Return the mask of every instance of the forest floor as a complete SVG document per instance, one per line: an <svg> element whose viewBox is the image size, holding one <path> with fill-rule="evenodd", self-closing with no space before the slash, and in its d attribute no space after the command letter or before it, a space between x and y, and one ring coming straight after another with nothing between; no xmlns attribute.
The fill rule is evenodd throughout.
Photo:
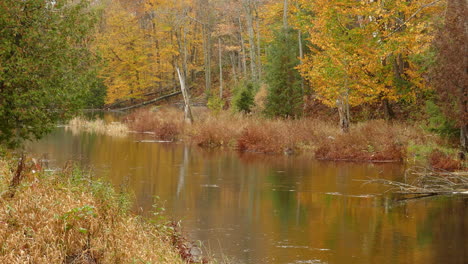
<svg viewBox="0 0 468 264"><path fill-rule="evenodd" d="M128 195L118 193L108 184L92 178L91 174L83 171L69 164L59 171L44 171L34 158L0 158L0 242L2 246L0 250L0 263L75 263L79 264L108 263L213 263L201 257L201 250L189 242L177 229L177 225L167 223L163 220L144 219L130 212L131 203Z"/></svg>
<svg viewBox="0 0 468 264"><path fill-rule="evenodd" d="M254 115L235 114L228 111L221 111L214 113L204 108L194 108L194 114L195 120L193 124L188 124L184 121L183 113L180 109L167 107L152 109L141 109L133 112L125 117L122 124L108 124L108 127L94 123L98 121L89 122L79 118L72 120L69 127L77 129L85 127L89 130L103 130L107 133L121 135L131 132L152 134L156 140L171 141L180 140L206 148L226 148L235 149L241 152L249 152L271 154L285 154L312 153L316 159L325 160L368 162L414 162L421 161L429 163L435 169L452 171L466 168L466 164L457 160L457 149L450 146L448 142L416 125L397 121L373 120L356 123L351 125L349 134L342 133L336 122L318 118L286 119L268 119Z"/></svg>

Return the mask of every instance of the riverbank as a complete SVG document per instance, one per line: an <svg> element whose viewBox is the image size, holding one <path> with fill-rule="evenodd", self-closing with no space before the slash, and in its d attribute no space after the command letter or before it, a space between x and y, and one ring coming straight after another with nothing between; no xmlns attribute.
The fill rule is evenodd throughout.
<svg viewBox="0 0 468 264"><path fill-rule="evenodd" d="M334 121L329 121L311 118L305 118L298 120L268 119L256 116L236 114L224 111L216 114L201 110L196 111L194 124L189 125L184 122L182 111L170 108L164 108L154 111L145 109L133 112L124 118L124 122L129 131L152 134L156 140L173 141L180 140L206 148L231 148L243 152L287 154L304 153L312 153L316 159L324 160L370 162L395 162L424 160L433 165L435 169L448 170L458 170L464 166L457 159L457 150L449 147L448 143L436 135L428 132L422 128L397 121L373 120L352 124L349 134L343 134Z"/></svg>
<svg viewBox="0 0 468 264"><path fill-rule="evenodd" d="M188 248L188 243L173 226L161 221L151 221L132 214L130 210L131 203L128 195L116 192L109 184L93 178L91 174L71 165L65 166L61 171L44 171L35 159L25 158L19 161L12 158L0 158L0 239L2 247L0 251L0 263L148 263L166 263L170 264L204 262L200 255L191 255L194 248Z"/></svg>

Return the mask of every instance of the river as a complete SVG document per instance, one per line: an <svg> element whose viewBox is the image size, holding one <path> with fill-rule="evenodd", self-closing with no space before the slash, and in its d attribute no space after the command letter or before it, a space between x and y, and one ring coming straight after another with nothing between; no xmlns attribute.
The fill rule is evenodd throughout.
<svg viewBox="0 0 468 264"><path fill-rule="evenodd" d="M60 127L41 140L28 145L28 150L36 155L45 157L51 168L62 166L67 160L76 160L84 166L92 168L97 176L106 178L118 188L133 193L136 201L135 212L150 217L156 195L166 209L169 218L181 221L183 228L193 240L201 241L213 255L229 257L235 263L269 263L273 264L300 263L466 263L468 251L467 236L468 218L465 214L467 206L467 196L443 196L399 202L387 195L381 195L387 188L373 184L363 184L362 180L373 178L402 179L405 168L400 164L342 163L317 161L306 155L292 156L253 154L241 154L234 151L216 150L205 150L195 146L186 146L182 142L170 143L141 142L141 136L134 135L122 138L83 132L73 132Z"/></svg>

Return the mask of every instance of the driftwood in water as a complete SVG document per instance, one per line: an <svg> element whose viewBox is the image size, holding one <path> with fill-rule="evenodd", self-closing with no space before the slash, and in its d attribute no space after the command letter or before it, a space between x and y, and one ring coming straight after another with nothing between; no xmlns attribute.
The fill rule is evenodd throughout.
<svg viewBox="0 0 468 264"><path fill-rule="evenodd" d="M468 171L460 172L438 172L425 168L419 167L415 167L407 170L405 173L404 181L394 181L383 179L373 179L365 181L365 183L377 183L386 185L392 187L389 191L399 194L412 195L418 195L414 198L429 197L427 196L439 195L454 194L459 193L468 194Z"/></svg>
<svg viewBox="0 0 468 264"><path fill-rule="evenodd" d="M188 92L185 85L185 80L181 74L180 71L178 67L176 67L181 87L181 92L183 96L184 100L184 105L185 103L184 110L184 118L187 123L193 123L193 117L190 104L190 100Z"/></svg>

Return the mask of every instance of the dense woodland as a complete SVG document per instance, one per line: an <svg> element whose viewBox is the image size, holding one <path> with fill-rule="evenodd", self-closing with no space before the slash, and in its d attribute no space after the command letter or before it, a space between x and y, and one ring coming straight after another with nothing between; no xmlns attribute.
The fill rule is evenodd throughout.
<svg viewBox="0 0 468 264"><path fill-rule="evenodd" d="M147 198L160 193L176 197L188 218L198 225L194 232L228 232L224 238L242 248L241 255L248 257L262 250L272 260L286 258L286 247L297 257L315 256L310 260L288 259L288 263L328 263L338 256L343 262L376 263L403 260L408 263L452 262L464 260L466 216L468 129L468 0L0 0L0 242L0 263L236 263L204 257L199 241L191 242L180 229L180 221L168 221L158 199ZM61 170L49 166L49 157L29 158L23 153L26 141L40 139L60 124L67 124L53 137L73 138L69 144L52 143L49 152L57 147L56 158L78 148L77 164L95 166L99 174L107 174L112 166L123 182L116 189L71 162L65 162ZM405 182L375 178L364 183L388 184L397 198L351 188L356 180L369 179L373 174ZM134 191L152 202L152 209L143 209L144 203L131 207L127 189L134 182L140 184ZM83 118L83 109L103 109L124 112L126 116L105 115L104 119L90 120ZM310 157L319 160L395 163L398 169L345 163L311 162ZM230 148L238 151L225 156L218 152L189 152L189 143L208 148ZM443 195L441 200L425 200L422 204L404 201ZM236 239L244 225L247 233L240 244ZM289 233L304 233L308 238L290 239ZM299 153L312 154L303 160L288 157ZM272 251L257 247L259 243L271 244ZM319 243L308 245L309 238L321 239ZM208 205L202 211L189 205ZM232 228L225 224L228 218L236 223ZM206 208L210 219L201 221ZM92 159L106 159L101 163L91 163ZM268 161L251 166L256 159ZM277 218L278 224L262 219ZM157 107L155 103L165 102L166 107ZM267 156L249 153L284 154ZM184 141L184 145L167 142Z"/></svg>
<svg viewBox="0 0 468 264"><path fill-rule="evenodd" d="M1 68L0 83L1 141L14 145L21 138L40 137L49 125L80 106L117 108L134 104L179 91L178 68L193 97L206 98L211 109L226 109L273 118L294 119L309 116L339 120L342 131L348 132L350 122L381 118L389 120L396 118L404 121L429 120L428 128L452 138L459 138L462 151L467 149L467 62L466 19L467 5L465 1L421 0L414 1L400 0L333 0L329 1L301 0L141 0L47 1L39 0L19 1L7 0L0 3Z"/></svg>

